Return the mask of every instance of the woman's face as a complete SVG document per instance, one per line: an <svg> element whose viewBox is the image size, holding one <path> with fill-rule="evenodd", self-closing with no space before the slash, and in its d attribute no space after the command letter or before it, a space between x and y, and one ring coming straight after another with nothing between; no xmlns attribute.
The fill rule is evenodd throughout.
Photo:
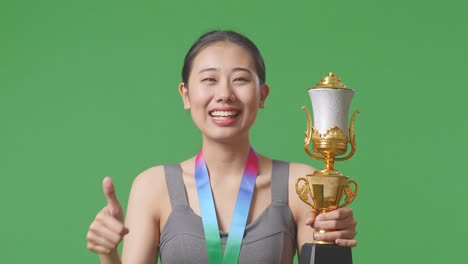
<svg viewBox="0 0 468 264"><path fill-rule="evenodd" d="M255 65L249 52L239 45L228 42L216 42L202 49L194 59L187 84L181 83L179 89L184 102L184 107L191 110L192 118L205 137L223 141L228 141L238 138L248 137L248 133L255 120L259 107L262 107L270 89L265 85L260 88L259 80L255 71Z"/></svg>

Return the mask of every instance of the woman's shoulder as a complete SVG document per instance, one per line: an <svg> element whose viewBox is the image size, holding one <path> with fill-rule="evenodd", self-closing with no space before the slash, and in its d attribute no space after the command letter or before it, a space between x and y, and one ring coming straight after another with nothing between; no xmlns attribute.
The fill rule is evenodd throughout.
<svg viewBox="0 0 468 264"><path fill-rule="evenodd" d="M313 167L309 165L304 163L290 162L289 161L290 167L289 171L290 173L290 178L297 178L302 177L308 174L312 174L316 169Z"/></svg>
<svg viewBox="0 0 468 264"><path fill-rule="evenodd" d="M129 201L134 201L130 204L145 208L151 208L152 215L158 218L161 214L163 207L169 204L169 194L167 186L165 166L169 164L164 164L151 167L143 171L136 176L133 181L130 192ZM153 201L159 201L156 203Z"/></svg>
<svg viewBox="0 0 468 264"><path fill-rule="evenodd" d="M138 201L138 203L148 203L155 200L160 198L167 193L166 183L164 175L164 165L160 165L158 166L154 166L143 171L136 176L133 181L130 191L130 195L129 199Z"/></svg>
<svg viewBox="0 0 468 264"><path fill-rule="evenodd" d="M187 164L193 163L191 158L177 163L157 165L149 168L143 171L135 177L132 185L132 189L141 190L146 190L151 188L152 192L163 191L166 187L166 175L165 166L171 165L178 164L183 172Z"/></svg>
<svg viewBox="0 0 468 264"><path fill-rule="evenodd" d="M262 155L260 155L260 161L266 161L266 163L270 163L275 160L285 162L289 164L289 177L290 181L294 181L295 182L297 178L299 178L309 174L312 174L316 169L308 164L290 161L273 159L269 157Z"/></svg>
<svg viewBox="0 0 468 264"><path fill-rule="evenodd" d="M290 161L284 160L281 161L286 162L289 164L289 177L290 181L294 181L298 178L302 177L309 174L312 174L316 169L308 164Z"/></svg>
<svg viewBox="0 0 468 264"><path fill-rule="evenodd" d="M297 179L298 179L314 172L315 168L307 164L294 162L289 162L289 187L291 191L295 191L294 187L296 183Z"/></svg>
<svg viewBox="0 0 468 264"><path fill-rule="evenodd" d="M164 165L157 165L159 166L154 166L147 169L138 174L135 178L133 182L133 187L131 188L136 187L141 188L145 186L145 185L158 183L163 180L164 176Z"/></svg>
<svg viewBox="0 0 468 264"><path fill-rule="evenodd" d="M299 199L296 188L296 183L298 179L314 172L315 168L307 164L294 162L290 162L289 175L289 181L288 185L289 193L289 205L293 214L296 223L300 223L304 218L306 214L304 213L310 211L310 208L306 206L306 204Z"/></svg>

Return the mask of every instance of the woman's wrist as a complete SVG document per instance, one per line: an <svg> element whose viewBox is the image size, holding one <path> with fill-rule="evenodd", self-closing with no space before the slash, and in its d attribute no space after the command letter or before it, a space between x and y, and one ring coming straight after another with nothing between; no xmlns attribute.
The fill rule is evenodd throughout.
<svg viewBox="0 0 468 264"><path fill-rule="evenodd" d="M102 264L120 264L122 263L117 249L115 249L108 254L99 254L100 262Z"/></svg>

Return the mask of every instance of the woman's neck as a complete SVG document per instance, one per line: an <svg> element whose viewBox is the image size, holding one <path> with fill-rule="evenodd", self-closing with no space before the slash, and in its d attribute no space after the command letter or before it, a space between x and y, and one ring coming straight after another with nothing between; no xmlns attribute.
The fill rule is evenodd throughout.
<svg viewBox="0 0 468 264"><path fill-rule="evenodd" d="M250 151L250 143L248 138L237 141L233 143L228 143L204 139L202 149L204 158L211 177L214 180L219 177L241 177Z"/></svg>

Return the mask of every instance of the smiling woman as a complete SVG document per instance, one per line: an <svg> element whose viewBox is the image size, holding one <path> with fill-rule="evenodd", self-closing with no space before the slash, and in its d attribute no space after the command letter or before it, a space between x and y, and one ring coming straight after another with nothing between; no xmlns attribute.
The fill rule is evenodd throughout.
<svg viewBox="0 0 468 264"><path fill-rule="evenodd" d="M186 109L190 109L194 121L206 139L217 137L220 141L223 137L232 141L232 137L246 137L250 128L255 120L258 110L267 97L269 89L266 84L262 84L257 75L255 65L248 50L236 44L226 41L218 41L200 50L198 54L193 60L191 73L188 78L188 82L180 84L179 89Z"/></svg>
<svg viewBox="0 0 468 264"><path fill-rule="evenodd" d="M192 46L185 58L179 90L185 108L190 110L194 122L202 133L202 148L197 155L180 163L153 167L136 177L131 190L125 223L120 204L116 197L111 179L105 177L102 187L109 203L98 214L90 226L87 237L89 249L99 254L102 263L154 263L159 253L163 263L292 263L296 248L320 236L320 240L332 241L342 246L355 246L355 221L352 211L347 207L317 216L304 213L311 210L294 194L294 183L298 177L315 171L307 165L274 160L253 151L248 134L269 93L269 88L265 81L265 67L261 54L252 42L240 34L230 31L213 31L203 35ZM118 255L117 246L124 237L122 258ZM331 230L324 234L313 233L314 228Z"/></svg>

